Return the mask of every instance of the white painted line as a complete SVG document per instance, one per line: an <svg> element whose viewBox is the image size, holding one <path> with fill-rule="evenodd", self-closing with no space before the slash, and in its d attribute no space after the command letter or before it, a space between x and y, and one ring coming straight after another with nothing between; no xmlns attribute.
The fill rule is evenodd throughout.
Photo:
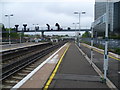
<svg viewBox="0 0 120 90"><path fill-rule="evenodd" d="M49 61L50 61L52 57L56 55L65 45L66 47L66 44L63 46L53 54L42 63L30 73L24 78L14 86L13 86L11 90L17 90L19 88L29 79L40 69Z"/></svg>
<svg viewBox="0 0 120 90"><path fill-rule="evenodd" d="M120 74L120 71L117 73Z"/></svg>
<svg viewBox="0 0 120 90"><path fill-rule="evenodd" d="M83 51L75 44L84 57L85 57L90 64L91 64L91 61Z"/></svg>

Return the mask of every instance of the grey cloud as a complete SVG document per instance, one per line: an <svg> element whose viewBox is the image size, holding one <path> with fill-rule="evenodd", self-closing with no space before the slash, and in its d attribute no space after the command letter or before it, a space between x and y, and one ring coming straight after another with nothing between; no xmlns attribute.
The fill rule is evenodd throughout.
<svg viewBox="0 0 120 90"><path fill-rule="evenodd" d="M86 11L87 12L87 16L93 16L93 13L90 12L93 12L94 7L94 3L90 2L89 3L85 2L80 3L82 2L55 2L53 3L49 3L46 5L46 9L50 12L52 12L58 14L63 13L68 15L73 16L74 11Z"/></svg>
<svg viewBox="0 0 120 90"><path fill-rule="evenodd" d="M11 18L11 25L13 28L14 24L19 24L21 27L23 23L28 23L29 27L33 27L32 24L39 24L41 26L45 26L46 23L48 23L54 26L55 23L58 22L63 26L71 26L73 22L78 22L78 16L73 14L75 10L76 11L85 11L87 12L86 15L82 15L81 18L81 25L84 26L90 26L91 22L92 22L94 13L93 12L94 3L92 2L86 3L81 2L83 3L73 2L36 2L24 2L20 3L4 3L3 22L7 26L8 23L7 18L4 17L4 13L5 14L13 13L14 15L15 16Z"/></svg>

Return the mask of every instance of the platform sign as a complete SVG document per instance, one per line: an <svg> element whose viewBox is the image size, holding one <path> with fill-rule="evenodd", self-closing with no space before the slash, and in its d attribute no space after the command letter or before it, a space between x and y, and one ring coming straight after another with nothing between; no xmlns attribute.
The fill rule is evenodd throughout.
<svg viewBox="0 0 120 90"><path fill-rule="evenodd" d="M94 20L96 21L92 23L92 36L91 37L93 38L93 28L97 25L105 23L106 27L105 25L105 44L104 57L104 63L103 67L104 73L104 81L106 82L107 75L108 69L108 26L109 20L108 22L109 18L109 3L106 3L106 13L100 17L96 20ZM91 61L92 63L93 55L93 50L91 50ZM91 46L93 46L93 40L92 38L91 41Z"/></svg>
<svg viewBox="0 0 120 90"><path fill-rule="evenodd" d="M92 23L92 27L96 27L95 26L106 22L106 13L97 19Z"/></svg>

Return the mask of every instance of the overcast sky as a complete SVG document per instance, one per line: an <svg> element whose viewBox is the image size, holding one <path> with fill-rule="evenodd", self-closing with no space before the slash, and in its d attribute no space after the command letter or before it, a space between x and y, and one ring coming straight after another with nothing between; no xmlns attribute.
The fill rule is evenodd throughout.
<svg viewBox="0 0 120 90"><path fill-rule="evenodd" d="M95 1L93 0L38 0L40 1L36 0L1 0L3 1L0 6L1 6L2 10L2 14L1 19L2 17L2 23L4 23L7 28L8 26L8 17L7 19L4 15L8 14L12 14L15 16L11 17L11 22L10 26L13 27L14 27L15 24L19 24L21 28L23 24L26 23L28 24L28 27L33 28L33 24L39 24L40 27L46 27L46 25L47 23L54 27L55 23L59 22L58 23L64 28L65 27L71 26L69 27L73 27L75 26L71 23L77 23L79 21L78 17L79 16L73 13L76 11L80 12L85 11L86 13L85 15L81 15L81 28L84 27L90 27L92 22L93 22L94 18L94 5Z"/></svg>

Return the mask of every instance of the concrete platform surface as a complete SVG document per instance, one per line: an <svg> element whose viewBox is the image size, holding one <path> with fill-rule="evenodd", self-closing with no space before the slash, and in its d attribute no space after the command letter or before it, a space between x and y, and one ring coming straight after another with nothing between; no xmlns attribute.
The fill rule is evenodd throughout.
<svg viewBox="0 0 120 90"><path fill-rule="evenodd" d="M0 46L2 47L0 51L1 52L12 50L16 49L21 48L32 46L40 44L48 43L46 42L41 42L37 43L33 42L26 42L28 43L23 43L19 44L21 43L17 44L13 44L9 45L10 44Z"/></svg>
<svg viewBox="0 0 120 90"><path fill-rule="evenodd" d="M104 83L100 82L103 81L99 78L101 78L92 67L85 58L79 50L77 46L73 43L72 43L69 48L64 57L63 58L63 59L53 79L48 87L48 89L53 88L51 89L55 88L53 89L60 88L96 88L100 89L104 88L109 90L108 86ZM48 81L49 83L49 80Z"/></svg>

